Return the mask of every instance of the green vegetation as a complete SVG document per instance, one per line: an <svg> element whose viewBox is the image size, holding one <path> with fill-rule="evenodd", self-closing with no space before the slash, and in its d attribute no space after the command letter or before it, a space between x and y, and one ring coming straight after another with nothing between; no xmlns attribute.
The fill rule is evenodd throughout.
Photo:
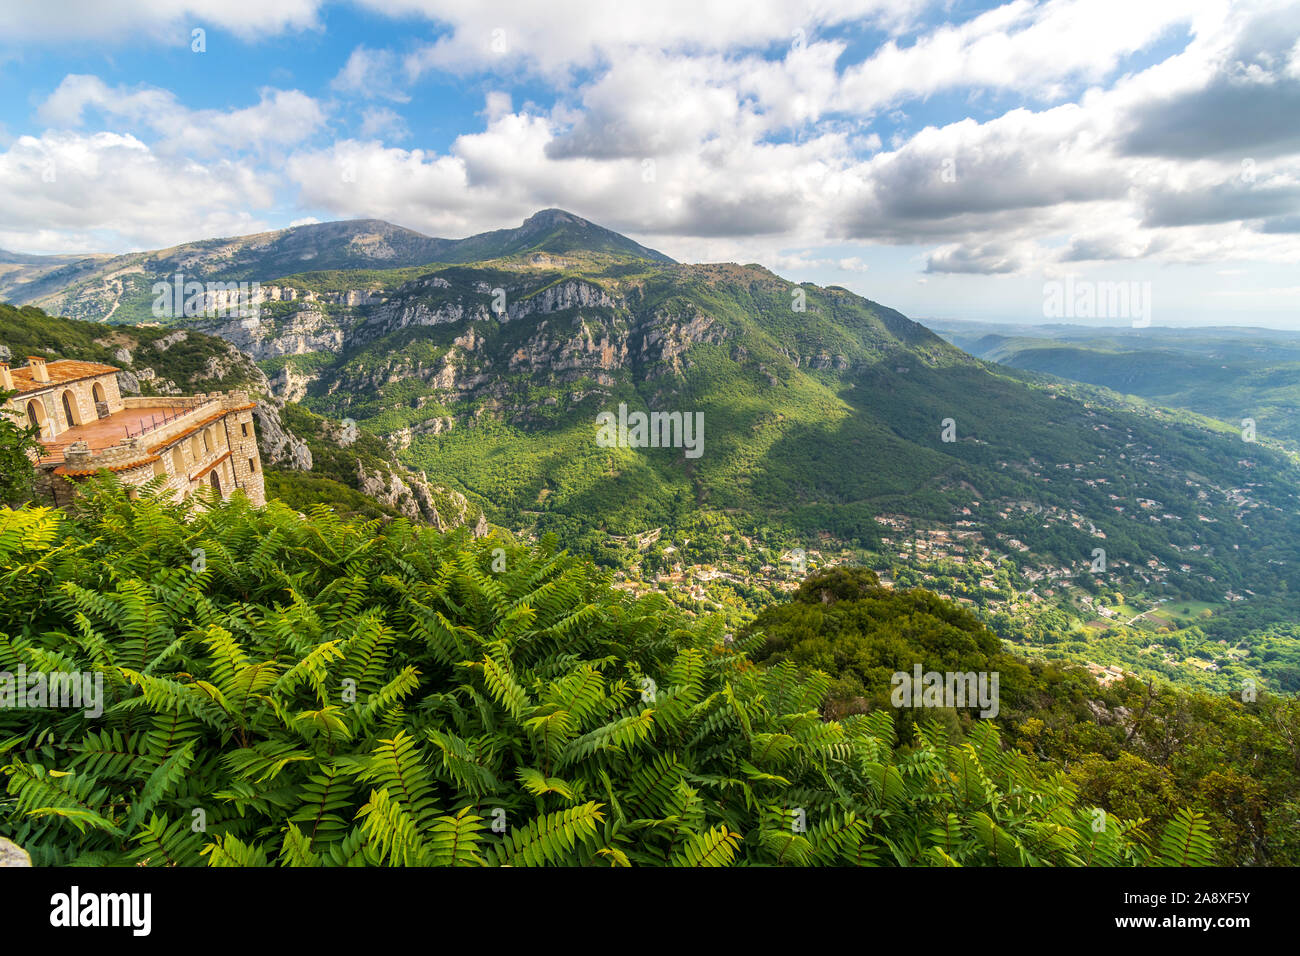
<svg viewBox="0 0 1300 956"><path fill-rule="evenodd" d="M343 426L314 414L296 403L287 403L281 413L282 422L291 431L305 440L313 457L313 474L356 488L358 463L370 469L391 469L395 466L390 448L369 430L356 429L354 438L345 445L339 444L338 437Z"/></svg>
<svg viewBox="0 0 1300 956"><path fill-rule="evenodd" d="M1102 687L1081 667L1037 660L1024 660L1003 651L997 638L969 612L922 590L898 592L881 587L870 570L838 568L808 577L791 602L766 608L744 632L762 639L752 659L772 665L784 661L835 675L822 711L829 715L889 712L892 675L920 664L923 671L999 673L1000 709L994 720L1004 740L1042 761L1062 768L1085 802L1122 818L1147 818L1162 826L1176 820L1181 806L1203 814L1217 840L1214 861L1224 865L1299 865L1300 848L1300 701L1295 696L1206 694L1128 678ZM953 734L970 734L976 708L940 710L940 716ZM901 739L916 733L916 710L899 709L894 720Z"/></svg>
<svg viewBox="0 0 1300 956"><path fill-rule="evenodd" d="M255 388L260 379L255 365L221 339L186 330L180 340L162 341L176 334L175 329L112 325L55 317L33 306L16 307L0 303L0 343L8 347L17 361L28 355L39 355L51 361L64 358L105 364L135 372L144 368L152 368L157 378L140 380L141 395L166 394L160 386L169 383L188 392ZM117 358L116 353L124 347L133 357L129 364Z"/></svg>
<svg viewBox="0 0 1300 956"><path fill-rule="evenodd" d="M103 717L92 722L78 709L0 709L0 770L6 781L0 824L41 865L836 865L1196 865L1212 860L1215 841L1203 816L1180 810L1159 833L1141 820L1110 817L1103 828L1068 776L1022 750L1004 748L995 729L983 722L962 737L941 723L923 724L911 739L896 738L894 715L884 710L828 722L817 715L831 681L786 663L756 668L741 641L729 646L717 621L684 621L660 600L627 601L609 590L607 576L545 543L531 550L500 539L476 542L396 522L349 523L318 507L305 520L275 503L258 512L237 500L192 514L147 494L134 503L107 481L74 518L40 507L0 512L0 670L87 672L103 678Z"/></svg>
<svg viewBox="0 0 1300 956"><path fill-rule="evenodd" d="M396 517L401 512L392 505L378 501L366 494L362 473L388 486L394 476L408 482L417 480L395 457L386 443L368 430L324 418L295 403L286 403L281 412L282 422L288 430L304 439L312 456L311 472L276 469L267 471L267 493L304 512L313 503L328 505L340 514L370 518L382 516ZM430 502L441 520L449 524L476 524L481 516L479 509L440 486L427 486Z"/></svg>
<svg viewBox="0 0 1300 956"><path fill-rule="evenodd" d="M269 377L273 376L287 366L297 372L308 373L329 367L337 356L324 352L308 353L279 356L275 358L262 361L257 363L259 368Z"/></svg>
<svg viewBox="0 0 1300 956"><path fill-rule="evenodd" d="M39 441L39 429L25 421L17 421L8 414L0 414L0 505L16 506L27 502L32 494L34 483L34 472L31 466L31 455L41 452L42 447ZM16 393L0 389L0 407L4 406Z"/></svg>
<svg viewBox="0 0 1300 956"><path fill-rule="evenodd" d="M981 357L1015 367L1093 384L1163 405L1188 409L1226 422L1238 431L1244 418L1254 420L1259 440L1284 440L1294 449L1300 448L1300 335L1294 332L1248 328L1153 328L1122 330L1070 326L1010 327L991 324L945 324L943 334L961 347Z"/></svg>
<svg viewBox="0 0 1300 956"><path fill-rule="evenodd" d="M398 513L342 482L310 472L270 468L264 470L265 492L268 499L277 499L298 512L310 512L314 506L326 507L341 516L364 518L397 517Z"/></svg>

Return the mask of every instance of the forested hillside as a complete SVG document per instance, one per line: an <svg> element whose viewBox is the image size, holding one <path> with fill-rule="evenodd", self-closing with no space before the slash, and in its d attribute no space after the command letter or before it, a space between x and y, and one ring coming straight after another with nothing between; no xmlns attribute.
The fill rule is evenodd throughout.
<svg viewBox="0 0 1300 956"><path fill-rule="evenodd" d="M1048 765L1059 766L1082 799L1112 814L1166 824L1185 806L1203 812L1216 838L1215 860L1226 865L1300 865L1300 699L1245 690L1234 695L1189 691L1129 677L1103 685L1078 664L1013 655L967 610L926 590L890 591L869 570L836 568L805 579L791 602L766 608L744 632L759 641L749 656L768 667L788 662L834 675L822 710L833 716L891 711L891 676L920 664L924 672L998 673L1001 706L993 721L1007 745ZM933 710L893 709L898 737L908 740L935 715ZM939 710L939 719L954 733L968 733L979 721L973 708Z"/></svg>
<svg viewBox="0 0 1300 956"><path fill-rule="evenodd" d="M1116 329L1060 325L1030 327L975 323L942 323L936 327L946 338L975 355L1007 365L1102 386L1123 394L1139 396L1161 405L1185 408L1239 427L1244 418L1254 421L1259 437L1283 441L1300 448L1300 333L1271 329L1245 328L1168 328Z"/></svg>

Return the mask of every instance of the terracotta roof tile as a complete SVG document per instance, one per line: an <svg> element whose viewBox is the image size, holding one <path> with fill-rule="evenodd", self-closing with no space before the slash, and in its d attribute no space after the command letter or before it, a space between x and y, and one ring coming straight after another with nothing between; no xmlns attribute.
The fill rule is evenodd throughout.
<svg viewBox="0 0 1300 956"><path fill-rule="evenodd" d="M100 465L95 467L82 469L75 469L65 465L60 465L53 470L53 474L60 476L75 477L85 477L96 474L101 470L105 470L115 473L127 471L161 460L159 455L150 455L144 458L125 463L113 465Z"/></svg>
<svg viewBox="0 0 1300 956"><path fill-rule="evenodd" d="M231 457L232 452L228 450L220 456L203 467L189 478L190 481L197 481L201 479L223 462Z"/></svg>
<svg viewBox="0 0 1300 956"><path fill-rule="evenodd" d="M29 365L10 369L16 391L19 396L87 378L108 374L116 374L119 370L112 366L96 363L68 360L60 360L46 363L46 368L51 382L40 382L35 379L33 370Z"/></svg>

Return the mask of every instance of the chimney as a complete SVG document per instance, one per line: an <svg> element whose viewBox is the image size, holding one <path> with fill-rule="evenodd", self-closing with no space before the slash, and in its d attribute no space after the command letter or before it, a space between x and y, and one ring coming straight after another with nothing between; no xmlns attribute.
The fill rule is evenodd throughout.
<svg viewBox="0 0 1300 956"><path fill-rule="evenodd" d="M8 364L0 363L0 390L15 391L15 385Z"/></svg>
<svg viewBox="0 0 1300 956"><path fill-rule="evenodd" d="M41 383L49 383L50 379L46 364L45 359L41 357L27 356L28 367L31 369L34 381Z"/></svg>

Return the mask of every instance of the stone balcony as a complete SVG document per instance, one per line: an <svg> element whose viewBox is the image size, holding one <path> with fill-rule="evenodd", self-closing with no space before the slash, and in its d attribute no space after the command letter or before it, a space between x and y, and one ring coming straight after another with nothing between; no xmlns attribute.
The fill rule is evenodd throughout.
<svg viewBox="0 0 1300 956"><path fill-rule="evenodd" d="M221 409L220 399L199 402L198 398L129 398L124 400L124 408L101 418L69 428L53 438L41 439L45 452L37 463L42 466L62 464L70 446L82 442L97 462L122 457L109 451L121 448L137 455L141 447L155 445L171 434L180 434L191 424Z"/></svg>
<svg viewBox="0 0 1300 956"><path fill-rule="evenodd" d="M88 473L103 468L118 470L155 457L156 453L239 407L248 407L248 396L243 391L226 394L200 395L188 397L125 397L122 409L103 418L67 429L55 438L41 441L46 451L36 464L43 468L62 466L58 473ZM228 448L204 456L204 469L226 452Z"/></svg>

